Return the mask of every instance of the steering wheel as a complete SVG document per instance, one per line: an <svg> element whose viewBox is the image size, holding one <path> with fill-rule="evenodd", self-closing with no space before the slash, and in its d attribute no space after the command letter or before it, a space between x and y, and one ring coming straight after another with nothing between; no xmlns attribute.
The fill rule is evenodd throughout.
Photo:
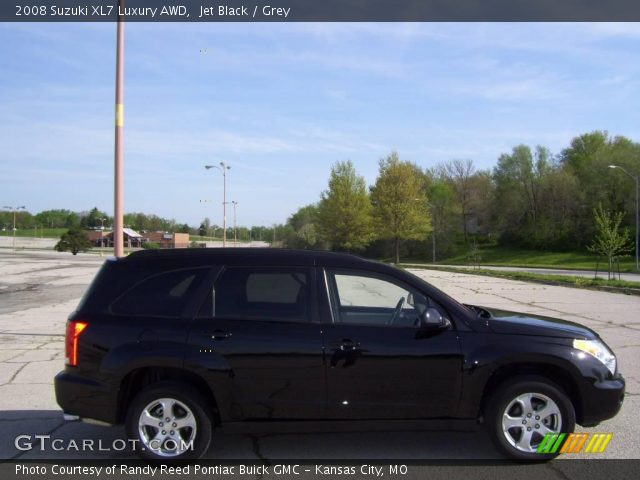
<svg viewBox="0 0 640 480"><path fill-rule="evenodd" d="M391 317L388 323L388 325L393 325L395 321L399 318L403 308L405 302L405 298L401 297L396 305Z"/></svg>

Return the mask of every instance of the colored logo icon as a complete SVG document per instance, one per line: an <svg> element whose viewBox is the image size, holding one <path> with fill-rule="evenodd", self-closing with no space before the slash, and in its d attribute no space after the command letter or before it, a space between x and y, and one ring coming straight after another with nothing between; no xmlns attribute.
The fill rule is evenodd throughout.
<svg viewBox="0 0 640 480"><path fill-rule="evenodd" d="M547 434L537 448L536 452L545 454L566 453L570 454L585 453L603 453L613 437L613 433L596 433L592 434L586 433L573 433L568 435L564 433Z"/></svg>

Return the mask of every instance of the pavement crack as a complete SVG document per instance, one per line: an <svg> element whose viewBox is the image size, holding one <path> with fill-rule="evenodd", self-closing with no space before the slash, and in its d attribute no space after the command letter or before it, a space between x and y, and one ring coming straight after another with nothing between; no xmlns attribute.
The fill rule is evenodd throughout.
<svg viewBox="0 0 640 480"><path fill-rule="evenodd" d="M552 470L556 475L558 477L563 480L574 480L558 466L552 462L546 464L546 466L548 470Z"/></svg>
<svg viewBox="0 0 640 480"><path fill-rule="evenodd" d="M24 350L19 350L20 353L18 353L13 356L3 360L2 362L5 363L20 363L18 362L10 362L10 360L12 360L24 354L30 350L27 349L22 349Z"/></svg>
<svg viewBox="0 0 640 480"><path fill-rule="evenodd" d="M28 362L24 362L25 363L44 363L58 359L55 357L59 354L56 352L55 354L51 354L51 358L40 360L29 360ZM5 360L5 363L13 364L24 363L19 361L13 361ZM33 349L36 350L38 349Z"/></svg>
<svg viewBox="0 0 640 480"><path fill-rule="evenodd" d="M17 376L30 362L26 362L20 367L14 373L11 377L5 384L5 385L8 384L13 383L13 382Z"/></svg>
<svg viewBox="0 0 640 480"><path fill-rule="evenodd" d="M267 437L265 436L248 435L252 443L252 451L264 464L269 465L268 459L262 454L259 442L261 439ZM263 478L260 474L258 478Z"/></svg>

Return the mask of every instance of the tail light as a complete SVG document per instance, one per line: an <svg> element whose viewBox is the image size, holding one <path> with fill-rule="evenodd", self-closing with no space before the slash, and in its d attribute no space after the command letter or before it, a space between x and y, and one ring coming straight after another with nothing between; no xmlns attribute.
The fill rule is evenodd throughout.
<svg viewBox="0 0 640 480"><path fill-rule="evenodd" d="M72 366L77 366L77 353L79 336L89 324L85 322L75 321L68 321L66 326L65 347L65 360L67 365Z"/></svg>

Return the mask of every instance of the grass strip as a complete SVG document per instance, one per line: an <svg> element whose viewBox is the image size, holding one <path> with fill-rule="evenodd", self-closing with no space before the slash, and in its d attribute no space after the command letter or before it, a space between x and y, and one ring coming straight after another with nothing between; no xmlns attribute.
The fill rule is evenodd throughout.
<svg viewBox="0 0 640 480"><path fill-rule="evenodd" d="M430 266L403 263L399 265L402 268L417 268L431 270L436 270L501 278L549 285L570 287L636 295L640 295L640 282L636 282L623 280L609 280L601 278L592 278L577 276L545 274L541 274L528 272L509 272L478 268Z"/></svg>

